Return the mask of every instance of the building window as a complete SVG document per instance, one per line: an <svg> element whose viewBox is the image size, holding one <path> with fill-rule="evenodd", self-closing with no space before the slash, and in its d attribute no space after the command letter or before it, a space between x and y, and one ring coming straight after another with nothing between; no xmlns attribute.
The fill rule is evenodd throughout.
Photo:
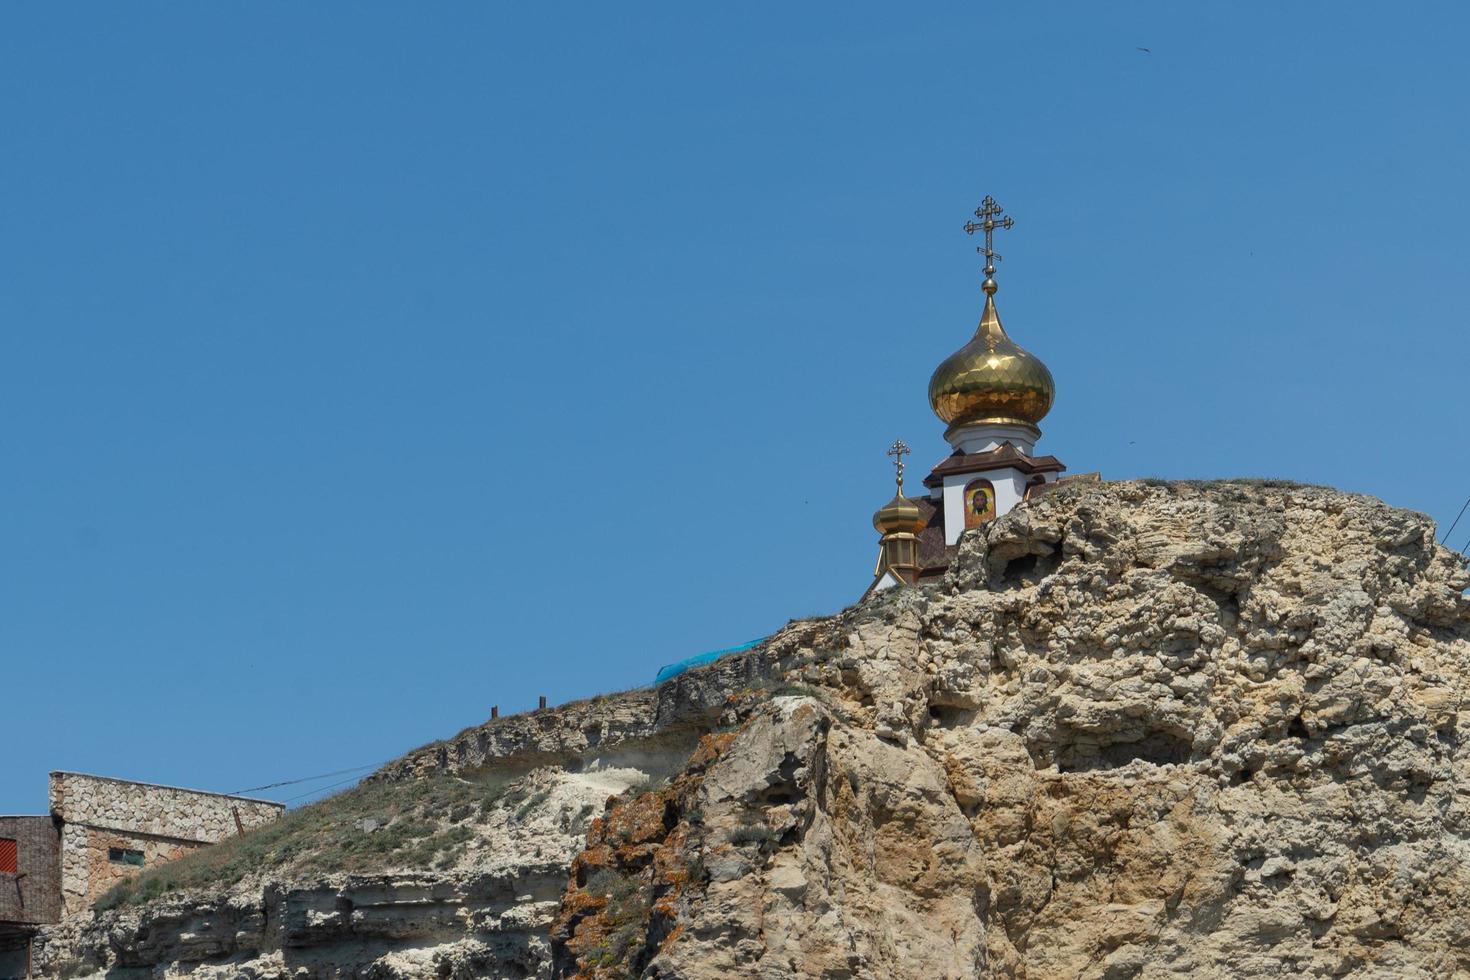
<svg viewBox="0 0 1470 980"><path fill-rule="evenodd" d="M18 874L18 843L16 839L6 838L0 838L0 873Z"/></svg>
<svg viewBox="0 0 1470 980"><path fill-rule="evenodd" d="M979 526L995 518L996 514L996 503L994 486L988 480L981 479L970 482L964 489L963 493L965 520L965 528L971 528Z"/></svg>
<svg viewBox="0 0 1470 980"><path fill-rule="evenodd" d="M144 866L144 855L142 851L131 849L114 847L108 849L108 860L113 863L125 864L140 867Z"/></svg>

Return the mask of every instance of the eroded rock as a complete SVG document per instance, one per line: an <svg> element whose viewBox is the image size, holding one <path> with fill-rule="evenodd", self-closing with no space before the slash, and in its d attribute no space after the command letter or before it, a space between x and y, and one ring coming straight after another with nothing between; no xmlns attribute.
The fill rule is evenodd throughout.
<svg viewBox="0 0 1470 980"><path fill-rule="evenodd" d="M1450 977L1470 975L1470 609L1463 561L1437 545L1428 519L1330 489L1259 483L1170 484L1148 482L1062 488L965 537L952 572L934 588L886 592L829 620L792 626L756 652L664 686L469 731L387 768L383 779L503 771L541 788L485 818L482 841L449 869L408 868L318 881L271 872L228 895L172 897L52 933L42 962L52 974L215 978L456 977L844 978L1075 977ZM643 775L657 784L623 791Z"/></svg>

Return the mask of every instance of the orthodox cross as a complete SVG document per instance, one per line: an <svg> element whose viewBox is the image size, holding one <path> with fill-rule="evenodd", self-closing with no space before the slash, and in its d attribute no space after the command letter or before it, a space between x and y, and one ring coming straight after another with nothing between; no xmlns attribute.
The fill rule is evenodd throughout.
<svg viewBox="0 0 1470 980"><path fill-rule="evenodd" d="M965 226L965 232L972 235L977 231L984 231L984 245L977 248L977 253L984 255L988 261L984 270L987 279L986 286L993 290L994 261L1004 258L993 250L993 232L996 228L1007 229L1013 227L1014 221L1010 216L1000 217L1004 212L1004 208L999 205L991 195L984 198L981 206L975 210L973 215L981 221L968 221Z"/></svg>
<svg viewBox="0 0 1470 980"><path fill-rule="evenodd" d="M904 456L911 453L910 449L900 438L888 449L886 454L895 457L896 475L896 482L901 495L903 484Z"/></svg>

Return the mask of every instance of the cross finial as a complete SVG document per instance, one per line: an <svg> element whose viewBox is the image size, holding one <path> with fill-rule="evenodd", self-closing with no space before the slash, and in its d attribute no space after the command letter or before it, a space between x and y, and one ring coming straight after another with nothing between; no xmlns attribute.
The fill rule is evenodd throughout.
<svg viewBox="0 0 1470 980"><path fill-rule="evenodd" d="M986 277L982 287L988 295L993 295L997 288L994 278L995 269L994 262L1004 258L993 249L993 232L996 228L1007 229L1013 227L1014 221L1010 216L1001 217L1004 213L1004 208L999 205L991 195L984 198L981 206L974 211L974 216L981 221L968 221L964 227L967 234L973 234L977 231L984 231L984 245L976 248L977 253L984 255L987 260L984 270Z"/></svg>
<svg viewBox="0 0 1470 980"><path fill-rule="evenodd" d="M911 452L910 448L899 438L888 450L886 454L895 457L896 475L896 481L899 494L902 495L904 462L903 457Z"/></svg>

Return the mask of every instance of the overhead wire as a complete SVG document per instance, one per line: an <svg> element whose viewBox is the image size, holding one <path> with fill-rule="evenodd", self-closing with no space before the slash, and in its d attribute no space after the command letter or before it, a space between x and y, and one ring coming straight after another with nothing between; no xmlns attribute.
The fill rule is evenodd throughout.
<svg viewBox="0 0 1470 980"><path fill-rule="evenodd" d="M264 785L236 791L227 795L239 795L244 793L255 792L343 775L375 768L381 764L373 764L345 769L318 775L276 782Z"/></svg>
<svg viewBox="0 0 1470 980"><path fill-rule="evenodd" d="M358 778L350 778L323 787L319 787L310 791L288 798L280 802L287 803L317 794L322 793L334 788L358 782Z"/></svg>
<svg viewBox="0 0 1470 980"><path fill-rule="evenodd" d="M1459 513L1448 529L1444 533L1440 541L1441 544L1445 543L1467 510L1470 506L1470 497L1467 498Z"/></svg>

